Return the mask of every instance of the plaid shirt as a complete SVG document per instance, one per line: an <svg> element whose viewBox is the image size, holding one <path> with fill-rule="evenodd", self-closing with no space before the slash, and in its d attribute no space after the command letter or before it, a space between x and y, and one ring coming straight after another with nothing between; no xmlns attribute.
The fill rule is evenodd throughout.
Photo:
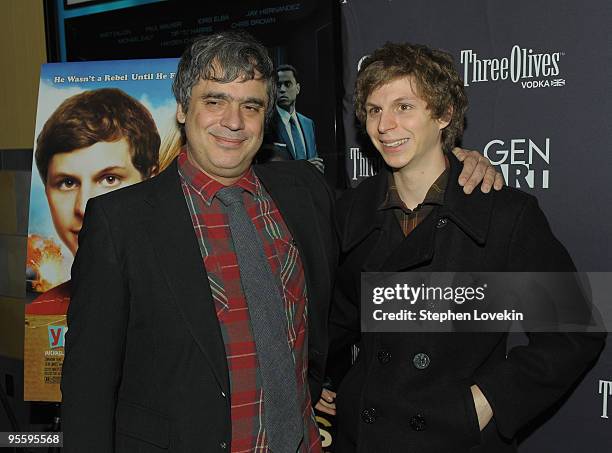
<svg viewBox="0 0 612 453"><path fill-rule="evenodd" d="M190 212L206 270L224 342L229 373L232 429L231 452L268 452L268 443L264 422L263 389L247 302L240 281L240 274L226 214L221 203L214 195L224 186L197 169L188 159L184 149L177 160L183 190ZM296 367L298 398L301 404L304 423L304 440L297 452L321 452L321 447L318 428L315 420L307 383L307 302L304 269L297 249L290 233L277 207L253 171L250 169L234 184L244 189L243 196L244 205L264 244L264 251L284 299L287 322L287 340L291 348Z"/></svg>
<svg viewBox="0 0 612 453"><path fill-rule="evenodd" d="M407 207L401 199L392 173L389 174L388 181L388 189L385 199L377 210L383 210L392 209L398 221L404 235L407 236L432 212L435 207L443 205L445 193L448 181L449 169L449 164L448 159L445 155L446 168L429 189L423 201L413 210Z"/></svg>

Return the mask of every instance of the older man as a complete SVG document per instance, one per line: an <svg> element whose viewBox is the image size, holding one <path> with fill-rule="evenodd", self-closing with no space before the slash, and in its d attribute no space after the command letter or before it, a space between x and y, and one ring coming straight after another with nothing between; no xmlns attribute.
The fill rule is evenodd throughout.
<svg viewBox="0 0 612 453"><path fill-rule="evenodd" d="M254 170L251 163L262 142L265 119L271 112L276 89L272 62L263 46L244 34L226 33L197 40L182 56L173 89L178 102L177 120L183 125L187 145L173 164L156 178L125 190L89 201L73 270L73 296L68 315L69 329L62 383L65 450L77 452L143 451L154 446L172 451L309 451L321 448L309 394L318 398L326 345L325 324L337 250L332 221L332 196L317 170L306 162L274 163Z"/></svg>
<svg viewBox="0 0 612 453"><path fill-rule="evenodd" d="M89 201L73 270L73 298L68 314L69 328L62 382L64 446L66 452L199 451L256 451L291 452L321 451L311 401L319 398L326 353L328 307L337 258L337 244L332 220L333 197L317 170L305 161L275 162L253 168L252 161L262 142L264 123L273 110L276 88L272 63L263 46L244 33L227 32L196 40L181 58L173 88L178 102L177 121L183 126L187 144L171 167L149 181Z"/></svg>

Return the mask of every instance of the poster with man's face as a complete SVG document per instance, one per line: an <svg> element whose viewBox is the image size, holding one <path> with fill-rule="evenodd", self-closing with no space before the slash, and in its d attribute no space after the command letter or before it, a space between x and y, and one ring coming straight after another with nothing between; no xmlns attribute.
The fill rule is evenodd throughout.
<svg viewBox="0 0 612 453"><path fill-rule="evenodd" d="M36 121L30 202L26 275L27 291L31 302L26 306L24 368L25 399L37 401L61 401L59 388L66 323L65 317L70 295L70 268L78 246L78 238L87 202L90 198L137 183L155 176L176 154L182 141L175 121L176 103L170 89L177 64L176 58L151 60L108 61L47 64L42 66Z"/></svg>

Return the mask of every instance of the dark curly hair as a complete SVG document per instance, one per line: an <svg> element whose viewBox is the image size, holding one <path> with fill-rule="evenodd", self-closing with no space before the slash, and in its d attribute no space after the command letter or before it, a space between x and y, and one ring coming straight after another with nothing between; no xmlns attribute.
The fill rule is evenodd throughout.
<svg viewBox="0 0 612 453"><path fill-rule="evenodd" d="M355 89L355 106L357 118L364 126L367 118L366 102L369 95L376 89L396 79L411 76L416 85L417 94L427 103L433 119L451 120L449 124L442 132L442 144L444 151L449 152L463 133L464 117L467 106L467 100L462 81L454 66L453 57L447 52L429 48L423 45L403 43L392 43L388 42L362 61L357 77Z"/></svg>
<svg viewBox="0 0 612 453"><path fill-rule="evenodd" d="M251 35L247 32L231 30L198 38L185 50L179 62L177 72L173 82L172 89L177 102L182 107L183 112L187 112L191 97L191 89L201 80L211 80L222 83L228 83L243 77L248 80L261 79L266 83L268 98L268 103L266 111L266 121L269 121L273 113L276 97L276 84L273 63L265 47Z"/></svg>

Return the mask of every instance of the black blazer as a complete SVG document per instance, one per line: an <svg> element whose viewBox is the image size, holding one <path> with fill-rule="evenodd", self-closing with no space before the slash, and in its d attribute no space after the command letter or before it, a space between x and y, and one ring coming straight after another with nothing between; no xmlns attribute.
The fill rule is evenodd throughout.
<svg viewBox="0 0 612 453"><path fill-rule="evenodd" d="M444 205L436 208L405 240L392 211L377 211L386 194L388 171L384 170L344 196L338 203L343 258L338 273L330 325L329 374L337 384L344 375L338 356L349 343L360 343L359 357L340 385L337 400L337 452L400 452L439 453L471 451L497 453L515 451L515 435L522 426L560 398L594 360L602 348L605 335L553 334L530 334L529 346L513 349L506 358L506 333L359 334L360 272L365 271L569 271L575 268L567 252L555 238L535 198L518 190L506 187L502 191L488 194L477 191L467 197L456 183L460 169L456 159L451 158L451 169ZM479 386L494 409L494 418L480 434L470 387L473 383Z"/></svg>
<svg viewBox="0 0 612 453"><path fill-rule="evenodd" d="M156 178L89 200L72 273L73 292L68 314L68 328L62 383L64 452L156 452L229 451L231 434L229 385L225 351L204 266L180 183L176 162ZM275 201L296 242L304 265L308 293L309 333L309 384L313 402L319 398L327 345L326 323L333 279L337 264L337 245L333 220L333 197L319 172L307 162L274 162L255 167L255 172Z"/></svg>

